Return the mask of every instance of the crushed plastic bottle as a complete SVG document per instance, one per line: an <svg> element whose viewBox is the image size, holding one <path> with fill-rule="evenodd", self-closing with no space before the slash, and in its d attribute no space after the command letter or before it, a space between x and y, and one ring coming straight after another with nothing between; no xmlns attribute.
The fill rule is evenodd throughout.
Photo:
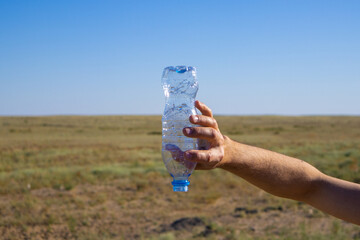
<svg viewBox="0 0 360 240"><path fill-rule="evenodd" d="M162 120L162 157L165 165L168 171L173 178L172 184L174 191L187 192L190 183L188 179L192 173L196 165L196 163L185 160L183 156L184 152L191 149L198 149L198 144L197 139L185 137L182 131L184 127L195 126L189 122L190 115L197 114L194 105L195 99L198 89L198 83L196 79L196 70L194 67L178 66L175 67L171 66L164 69L162 77L162 84L165 96L165 108Z"/></svg>

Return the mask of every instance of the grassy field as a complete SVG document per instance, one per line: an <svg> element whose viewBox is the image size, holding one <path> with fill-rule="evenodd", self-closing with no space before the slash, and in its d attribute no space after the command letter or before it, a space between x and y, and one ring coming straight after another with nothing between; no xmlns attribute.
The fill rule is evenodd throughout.
<svg viewBox="0 0 360 240"><path fill-rule="evenodd" d="M161 116L54 116L49 117L0 117L0 239L192 239L360 239L360 227L334 218L299 202L276 198L250 185L243 180L221 170L197 171L190 177L191 184L189 193L172 193L171 179L166 171L161 158ZM219 116L218 121L223 133L238 141L272 150L300 158L314 165L322 171L333 176L360 183L360 117L297 117L255 116L251 117Z"/></svg>

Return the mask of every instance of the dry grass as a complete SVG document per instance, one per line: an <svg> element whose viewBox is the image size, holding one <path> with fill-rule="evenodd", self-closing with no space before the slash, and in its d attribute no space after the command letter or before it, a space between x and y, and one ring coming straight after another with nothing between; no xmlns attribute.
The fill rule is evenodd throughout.
<svg viewBox="0 0 360 240"><path fill-rule="evenodd" d="M338 220L301 203L277 198L251 186L239 178L219 170L204 172L195 172L191 178L190 192L184 194L173 193L170 184L171 180L162 164L161 155L161 121L159 116L101 116L95 117L58 116L54 117L0 117L0 239L195 239L360 239L360 227ZM306 160L328 174L360 183L360 117L284 117L270 116L238 117L218 116L218 121L223 133L241 142L277 151Z"/></svg>

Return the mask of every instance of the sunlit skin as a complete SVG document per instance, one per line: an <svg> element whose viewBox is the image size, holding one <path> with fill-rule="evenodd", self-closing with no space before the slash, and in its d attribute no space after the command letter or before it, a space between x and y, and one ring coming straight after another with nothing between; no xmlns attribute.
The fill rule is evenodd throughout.
<svg viewBox="0 0 360 240"><path fill-rule="evenodd" d="M320 210L346 221L360 225L360 185L332 177L324 174L309 164L301 160L263 149L236 142L221 133L217 123L213 116L211 109L199 101L195 101L195 107L201 111L202 115L192 115L189 119L191 123L202 126L203 127L189 127L183 129L184 136L201 139L208 141L208 145L206 149L202 150L191 150L184 152L173 146L170 150L173 155L185 162L189 161L197 163L196 169L201 170L208 170L216 168L220 168L235 174L240 177L271 194L281 197L287 198L304 202Z"/></svg>

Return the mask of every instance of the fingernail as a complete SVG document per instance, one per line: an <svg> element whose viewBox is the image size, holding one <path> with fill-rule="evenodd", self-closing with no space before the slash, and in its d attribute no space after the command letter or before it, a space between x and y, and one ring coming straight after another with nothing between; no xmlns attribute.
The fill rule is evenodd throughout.
<svg viewBox="0 0 360 240"><path fill-rule="evenodd" d="M186 134L190 135L192 133L192 129L190 128L185 128L185 130Z"/></svg>
<svg viewBox="0 0 360 240"><path fill-rule="evenodd" d="M195 123L198 122L199 118L198 116L194 115L193 116L193 120Z"/></svg>

